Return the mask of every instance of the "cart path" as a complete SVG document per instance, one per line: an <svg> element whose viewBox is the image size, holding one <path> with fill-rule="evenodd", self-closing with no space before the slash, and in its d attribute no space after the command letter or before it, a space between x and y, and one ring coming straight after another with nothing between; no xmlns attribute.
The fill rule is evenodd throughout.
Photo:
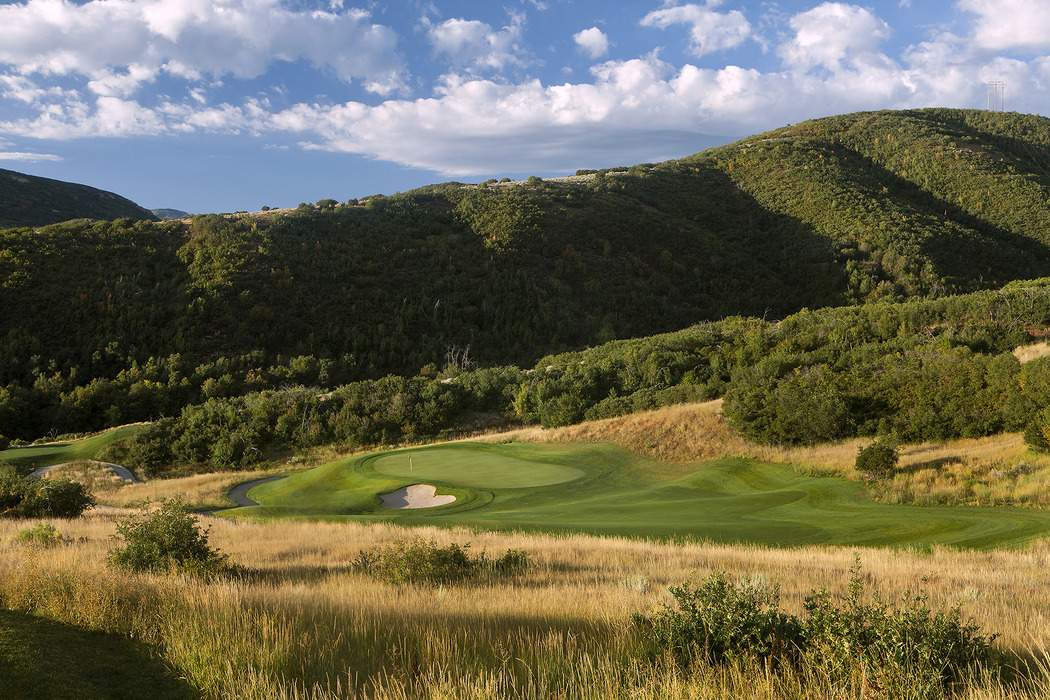
<svg viewBox="0 0 1050 700"><path fill-rule="evenodd" d="M138 483L138 481L131 471L124 467L116 464L96 461L94 460L83 460L91 462L102 467L109 468L123 480L132 483ZM46 473L55 468L61 467L71 463L68 462L64 463L60 463L38 468L28 475L29 478L42 478Z"/></svg>
<svg viewBox="0 0 1050 700"><path fill-rule="evenodd" d="M247 496L248 491L255 486L286 478L282 475L255 480L236 485L228 494L227 498L238 505L232 507L249 506L257 506L261 504Z"/></svg>

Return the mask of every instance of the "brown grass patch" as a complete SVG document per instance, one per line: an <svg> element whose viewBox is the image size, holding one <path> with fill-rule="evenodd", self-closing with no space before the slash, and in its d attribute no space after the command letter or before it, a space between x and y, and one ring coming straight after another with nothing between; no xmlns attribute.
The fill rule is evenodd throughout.
<svg viewBox="0 0 1050 700"><path fill-rule="evenodd" d="M1043 341L1017 347L1012 352L1022 364L1043 357L1050 356L1050 342Z"/></svg>

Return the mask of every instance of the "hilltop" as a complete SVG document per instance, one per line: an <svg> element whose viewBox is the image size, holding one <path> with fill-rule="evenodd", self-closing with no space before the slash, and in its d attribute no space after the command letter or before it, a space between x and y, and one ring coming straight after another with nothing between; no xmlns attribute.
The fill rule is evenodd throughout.
<svg viewBox="0 0 1050 700"><path fill-rule="evenodd" d="M156 220L155 216L150 211L119 195L87 186L24 174L0 168L0 228L31 226L41 226L76 219L110 220L124 218L135 220Z"/></svg>
<svg viewBox="0 0 1050 700"><path fill-rule="evenodd" d="M163 222L70 223L0 232L0 387L0 432L27 437L49 429L82 430L177 413L188 404L301 384L328 390L349 383L477 370L538 366L549 355L740 316L771 324L801 310L936 298L1000 288L1012 281L1050 276L1050 159L1050 119L968 110L929 109L842 115L786 127L673 161L594 171L555 181L451 183L347 202L325 199L288 210ZM583 415L598 394L537 412L522 403L520 416L558 415L558 422ZM731 378L726 365L705 370L703 398L721 395ZM1002 353L1037 337L1011 331L991 344ZM1038 334L1042 319L1012 317ZM870 430L875 419L868 417L848 430ZM967 328L965 317L950 316L950 327Z"/></svg>

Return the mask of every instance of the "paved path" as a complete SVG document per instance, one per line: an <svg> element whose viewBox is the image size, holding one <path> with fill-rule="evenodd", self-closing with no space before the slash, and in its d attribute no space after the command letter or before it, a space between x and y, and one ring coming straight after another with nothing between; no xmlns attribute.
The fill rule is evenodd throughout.
<svg viewBox="0 0 1050 700"><path fill-rule="evenodd" d="M261 504L247 497L248 491L258 485L286 478L285 476L273 476L270 477L243 483L236 486L229 492L228 498L239 506L257 506Z"/></svg>
<svg viewBox="0 0 1050 700"><path fill-rule="evenodd" d="M109 468L117 474L122 480L132 483L139 483L130 470L122 466L110 463L100 462L92 460L86 460L102 467ZM41 478L44 474L53 469L59 467L64 466L70 463L61 463L38 468L29 474L29 478Z"/></svg>

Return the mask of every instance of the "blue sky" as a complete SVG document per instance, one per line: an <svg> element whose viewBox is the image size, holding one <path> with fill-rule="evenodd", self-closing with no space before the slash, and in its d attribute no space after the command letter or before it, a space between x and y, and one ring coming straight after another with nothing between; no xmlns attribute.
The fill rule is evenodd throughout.
<svg viewBox="0 0 1050 700"><path fill-rule="evenodd" d="M988 80L1005 81L1007 110L1050 113L1050 3L1043 0L895 0L875 3L708 0L704 2L557 0L358 2L347 0L30 0L0 4L0 167L115 190L147 207L175 207L196 213L247 210L405 190L432 182L571 173L575 170L665 160L807 118L860 110L932 106L985 107Z"/></svg>

